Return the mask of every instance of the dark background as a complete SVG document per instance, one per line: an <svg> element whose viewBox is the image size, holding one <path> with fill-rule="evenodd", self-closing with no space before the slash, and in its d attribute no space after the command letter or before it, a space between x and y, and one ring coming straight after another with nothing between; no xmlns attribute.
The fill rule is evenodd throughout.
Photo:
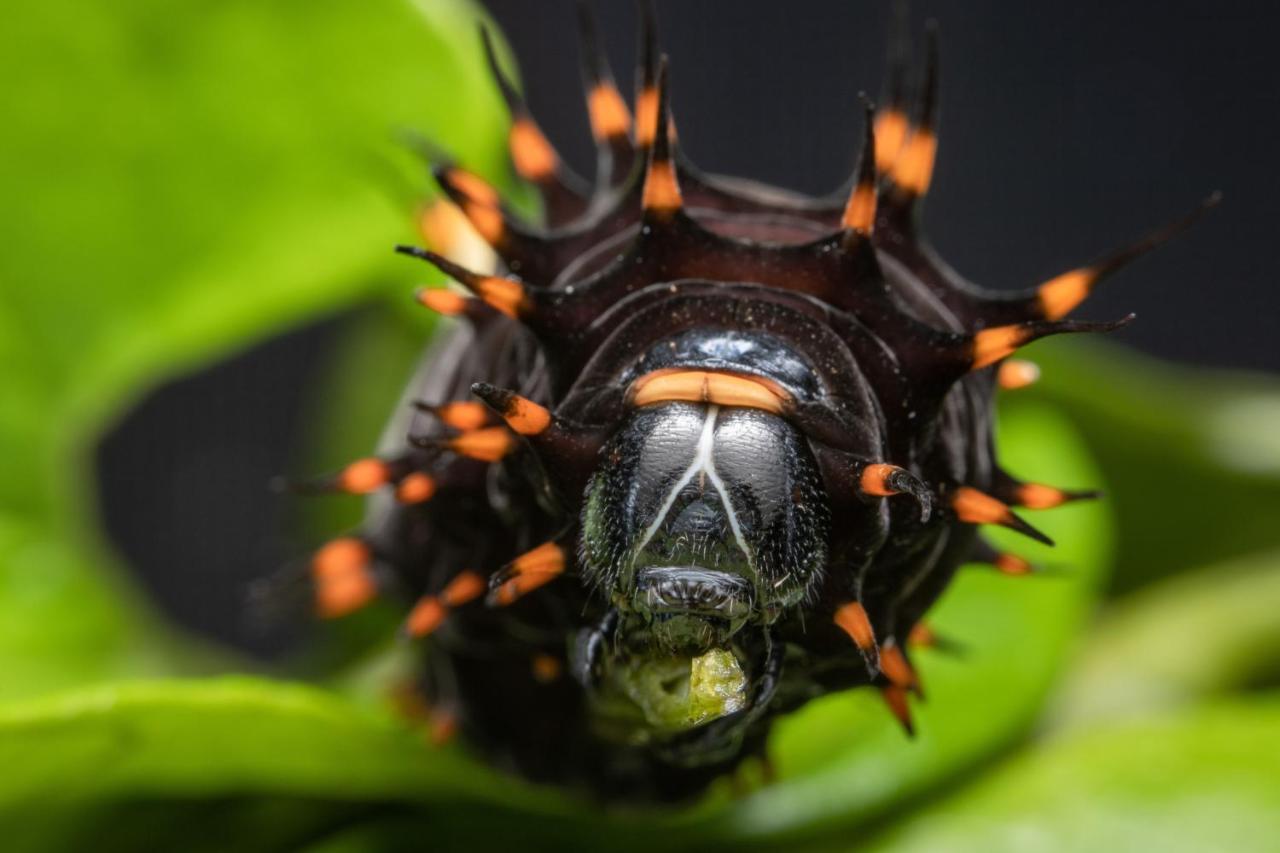
<svg viewBox="0 0 1280 853"><path fill-rule="evenodd" d="M941 23L942 107L939 156L926 216L928 234L962 274L991 287L1025 287L1093 258L1188 210L1213 189L1223 190L1225 202L1193 231L1103 285L1081 316L1107 320L1135 310L1140 320L1121 334L1126 345L1187 364L1280 370L1276 330L1280 300L1276 237L1278 75L1275 70L1276 10L1255 0L1184 3L1025 3L967 0L913 4L916 32L930 15ZM100 497L109 534L173 619L191 629L262 652L280 651L295 635L291 631L257 632L244 620L246 583L270 574L299 547L287 538L291 501L264 488L271 476L294 469L308 392L348 318L338 317L289 334L152 393L105 438L99 451ZM852 168L861 136L857 91L880 92L889 4L846 0L658 0L662 47L671 55L673 98L683 148L704 167L817 193L835 188ZM531 104L549 136L578 170L588 173L592 155L580 93L572 4L567 0L486 0L519 59ZM623 91L630 93L636 27L630 1L598 2L604 35Z"/></svg>

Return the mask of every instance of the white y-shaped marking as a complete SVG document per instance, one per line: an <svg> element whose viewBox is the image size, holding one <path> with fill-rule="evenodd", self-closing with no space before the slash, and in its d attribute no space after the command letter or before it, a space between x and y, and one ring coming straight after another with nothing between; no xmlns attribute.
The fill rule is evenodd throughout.
<svg viewBox="0 0 1280 853"><path fill-rule="evenodd" d="M751 551L746 545L735 508L724 483L715 468L713 455L714 447L714 429L720 406L710 405L704 420L693 460L668 493L653 522L649 525L635 551L640 552L657 532L684 488L700 473L705 473L721 498L734 538L750 565L754 564Z"/></svg>

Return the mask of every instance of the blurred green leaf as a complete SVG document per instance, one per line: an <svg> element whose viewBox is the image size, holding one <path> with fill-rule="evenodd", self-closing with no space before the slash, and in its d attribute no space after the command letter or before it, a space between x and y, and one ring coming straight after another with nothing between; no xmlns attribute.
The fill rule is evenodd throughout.
<svg viewBox="0 0 1280 853"><path fill-rule="evenodd" d="M1270 377L1228 371L1197 369L1163 364L1123 348L1094 341L1048 341L1032 349L1031 357L1043 367L1043 380L1034 388L1017 393L1058 403L1083 434L1112 487L1107 497L1116 514L1119 532L1113 592L1123 594L1155 579L1248 553L1280 547L1280 435L1280 384Z"/></svg>
<svg viewBox="0 0 1280 853"><path fill-rule="evenodd" d="M0 696L15 696L99 678L171 670L166 651L177 647L113 573L89 506L92 443L107 421L146 388L251 339L415 278L421 270L392 258L391 244L411 237L411 203L424 190L424 173L394 138L398 128L418 128L479 170L504 181L503 111L478 51L475 10L467 0L422 0L232 2L185 7L149 0L98 5L56 0L13 8L0 31L0 67L11 82L0 143L0 179L15 202L0 213L6 248L0 256L0 446L10 449L0 481L0 594ZM162 479L169 475L139 460L138 477Z"/></svg>
<svg viewBox="0 0 1280 853"><path fill-rule="evenodd" d="M496 776L452 750L434 750L402 724L315 688L238 677L187 681L159 681L94 688L76 693L12 703L0 711L0 763L13 770L0 779L0 822L33 833L45 829L46 816L56 815L60 821L79 810L89 812L105 803L164 799L176 802L238 795L308 797L350 802L402 802L492 797ZM545 800L518 786L502 793L509 805L540 805Z"/></svg>
<svg viewBox="0 0 1280 853"><path fill-rule="evenodd" d="M1275 551L1201 569L1148 587L1116 603L1089 632L1089 641L1052 714L1057 725L1081 725L1105 717L1162 711L1228 692L1273 683L1280 672L1280 621L1275 610L1280 599L1280 553Z"/></svg>
<svg viewBox="0 0 1280 853"><path fill-rule="evenodd" d="M1211 850L1252 852L1273 849L1280 834L1280 789L1276 775L1280 762L1280 703L1274 695L1247 702L1238 702L1164 718L1148 719L1064 738L1026 752L939 807L918 813L870 846L845 844L842 849L871 849L895 853L918 851L1041 853L1051 851L1150 851L1200 853Z"/></svg>

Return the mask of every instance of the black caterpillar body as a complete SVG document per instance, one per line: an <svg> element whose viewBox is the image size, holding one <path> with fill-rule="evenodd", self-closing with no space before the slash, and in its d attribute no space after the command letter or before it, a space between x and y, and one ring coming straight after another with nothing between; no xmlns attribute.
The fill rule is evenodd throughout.
<svg viewBox="0 0 1280 853"><path fill-rule="evenodd" d="M918 232L919 207L930 180L936 144L937 50L931 29L918 85L910 85L902 35L895 39L885 106L876 115L868 104L866 140L854 181L838 198L811 199L744 181L708 176L677 155L665 64L655 48L652 13L644 3L634 123L598 50L589 11L581 5L588 104L599 152L597 177L590 187L565 170L507 79L491 63L512 112L511 151L516 170L540 190L547 226L538 229L510 215L492 187L455 165L437 166L439 186L503 262L504 274L475 273L427 249L400 249L432 262L472 293L424 289L419 301L462 320L431 353L384 453L352 464L335 479L338 489L374 495L363 531L328 543L311 562L319 609L326 616L342 616L383 592L414 601L405 626L426 648L422 690L438 722L456 722L466 743L502 767L611 798L670 799L692 795L746 754L760 754L772 719L827 691L875 687L910 731L909 695L920 688L906 642L962 563L983 560L1010 574L1028 571L1027 562L981 544L977 526L997 523L1045 540L1010 507L1049 508L1086 494L1017 481L996 465L992 437L993 390L1026 383L1034 367L1005 357L1043 335L1120 327L1063 320L1101 277L1186 225L1184 219L1124 250L1022 293L985 292L938 260Z"/></svg>

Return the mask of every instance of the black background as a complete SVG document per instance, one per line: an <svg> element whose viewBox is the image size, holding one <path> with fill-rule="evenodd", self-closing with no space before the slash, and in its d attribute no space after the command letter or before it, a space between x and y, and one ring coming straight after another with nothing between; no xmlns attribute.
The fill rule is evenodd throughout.
<svg viewBox="0 0 1280 853"><path fill-rule="evenodd" d="M1212 190L1224 191L1224 203L1190 233L1106 283L1080 314L1101 320L1136 311L1139 321L1121 334L1123 342L1150 353L1190 364L1280 370L1276 333L1280 280L1276 249L1277 135L1276 11L1271 4L1241 0L1187 3L1026 3L969 0L914 4L916 34L927 16L941 23L942 105L939 157L926 214L927 229L944 256L964 275L992 287L1025 287L1096 256L1189 209ZM267 575L288 557L287 503L264 489L272 475L292 468L305 393L344 319L336 318L282 337L151 394L104 441L99 451L100 495L109 534L175 620L189 628L262 651L278 649L287 636L254 634L243 619L246 580ZM889 4L843 0L658 0L661 41L672 62L673 103L684 149L705 169L753 177L811 193L838 186L852 166L860 137L859 90L879 94ZM572 164L585 173L592 157L580 92L572 6L569 0L486 0L521 63L529 100L548 134ZM596 3L619 82L629 93L635 40L633 4L624 0Z"/></svg>

